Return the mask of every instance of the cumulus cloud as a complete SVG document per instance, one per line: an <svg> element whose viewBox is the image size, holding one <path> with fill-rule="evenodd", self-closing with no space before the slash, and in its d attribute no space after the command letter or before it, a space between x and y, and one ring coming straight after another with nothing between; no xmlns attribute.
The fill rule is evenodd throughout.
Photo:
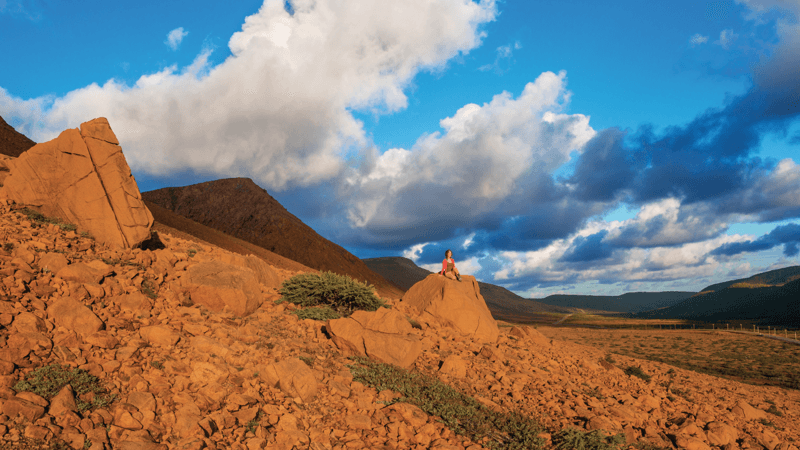
<svg viewBox="0 0 800 450"><path fill-rule="evenodd" d="M406 258L410 259L416 262L419 259L420 255L424 249L429 243L423 243L421 244L417 244L412 246L408 249L403 252L402 256Z"/></svg>
<svg viewBox="0 0 800 450"><path fill-rule="evenodd" d="M174 29L167 34L167 38L165 41L165 43L171 50L176 51L179 47L184 37L188 36L188 31L184 31L183 26L178 28Z"/></svg>
<svg viewBox="0 0 800 450"><path fill-rule="evenodd" d="M31 125L25 131L36 141L50 140L62 130L98 116L106 116L122 144L132 170L160 176L184 169L218 176L248 176L272 190L317 184L341 175L347 157L360 158L369 146L361 123L353 117L351 110L390 112L404 108L408 102L403 90L420 70L441 70L451 58L477 47L483 36L481 25L494 19L496 12L494 1L447 0L443 1L416 0L400 2L343 2L300 0L292 2L293 15L286 11L283 0L266 0L257 13L246 18L241 30L232 36L228 45L233 55L217 66L210 65L207 52L201 53L189 67L172 66L140 78L132 87L115 80L78 89L58 98L22 100L0 91L0 116L19 119Z"/></svg>
<svg viewBox="0 0 800 450"><path fill-rule="evenodd" d="M479 227L487 223L495 223L497 227L505 217L535 215L563 197L553 184L550 174L568 160L570 152L580 148L595 135L585 115L561 113L570 95L565 89L566 75L547 72L528 84L517 98L506 92L495 96L491 102L482 105L468 104L440 122L443 132L435 132L421 137L411 149L395 149L374 157L373 169L361 174L353 173L349 180L349 217L352 225L360 229L355 237L365 244L376 235L385 243L383 230L392 229L395 241L419 239L419 230L427 230L429 241L450 238L454 229L460 227ZM385 168L387 158L396 169L391 174Z"/></svg>
<svg viewBox="0 0 800 450"><path fill-rule="evenodd" d="M708 40L708 36L704 36L698 33L692 36L689 40L690 44L694 46L700 45L706 43Z"/></svg>

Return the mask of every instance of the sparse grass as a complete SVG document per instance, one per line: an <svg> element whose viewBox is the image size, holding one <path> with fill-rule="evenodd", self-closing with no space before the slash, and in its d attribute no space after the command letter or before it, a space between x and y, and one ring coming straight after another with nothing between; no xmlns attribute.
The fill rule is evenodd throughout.
<svg viewBox="0 0 800 450"><path fill-rule="evenodd" d="M652 377L644 372L641 367L635 366L630 366L623 370L625 374L631 376L635 376L647 382L648 382Z"/></svg>
<svg viewBox="0 0 800 450"><path fill-rule="evenodd" d="M7 242L3 244L3 250L7 252L10 252L14 250L14 244L10 242Z"/></svg>
<svg viewBox="0 0 800 450"><path fill-rule="evenodd" d="M292 311L290 312L295 315L300 319L311 319L321 321L340 318L341 316L329 306L325 305L326 306L318 306L300 309Z"/></svg>
<svg viewBox="0 0 800 450"><path fill-rule="evenodd" d="M74 231L78 228L73 224L63 222L61 219L48 217L44 215L39 212L29 208L25 208L19 211L27 216L30 221L37 225L52 224L56 225L60 228L65 231Z"/></svg>
<svg viewBox="0 0 800 450"><path fill-rule="evenodd" d="M779 417L783 417L783 413L778 409L777 408L775 404L771 404L769 408L765 411Z"/></svg>
<svg viewBox="0 0 800 450"><path fill-rule="evenodd" d="M264 414L263 413L262 411L259 411L254 419L250 420L246 425L246 431L255 434L257 427L259 426Z"/></svg>
<svg viewBox="0 0 800 450"><path fill-rule="evenodd" d="M407 316L406 317L407 319L413 328L418 329L422 329L422 328L421 324L417 321Z"/></svg>
<svg viewBox="0 0 800 450"><path fill-rule="evenodd" d="M195 256L198 251L198 250L194 248L191 248L187 250L187 254L189 258Z"/></svg>
<svg viewBox="0 0 800 450"><path fill-rule="evenodd" d="M298 358L310 367L313 367L314 365L314 359L313 357L305 356L299 356Z"/></svg>
<svg viewBox="0 0 800 450"><path fill-rule="evenodd" d="M51 364L31 371L23 380L16 383L13 387L16 392L25 391L32 392L48 400L55 396L65 385L71 385L76 395L76 403L79 410L83 411L106 406L115 400L117 394L110 394L98 378L81 369L69 369L58 364Z"/></svg>
<svg viewBox="0 0 800 450"><path fill-rule="evenodd" d="M153 367L159 370L163 370L164 368L163 362L159 361L151 361L150 364Z"/></svg>
<svg viewBox="0 0 800 450"><path fill-rule="evenodd" d="M589 432L572 427L568 427L555 434L553 437L554 450L615 450L619 449L621 445L625 443L625 437L621 433L610 436L606 436L602 430L596 430Z"/></svg>
<svg viewBox="0 0 800 450"><path fill-rule="evenodd" d="M732 333L715 334L709 330L660 330L652 327L647 330L607 330L571 328L539 327L545 336L586 345L592 345L607 352L665 363L676 367L756 385L769 385L800 390L800 346L744 334ZM641 342L653 342L655 336L664 337L662 348L636 346Z"/></svg>
<svg viewBox="0 0 800 450"><path fill-rule="evenodd" d="M385 305L375 294L372 286L361 283L349 277L336 274L332 272L324 272L319 274L307 273L297 275L284 281L279 292L284 300L302 306L328 305L342 316L349 316L354 310L361 310L374 311Z"/></svg>
<svg viewBox="0 0 800 450"><path fill-rule="evenodd" d="M156 291L157 287L152 280L145 278L141 285L140 290L143 294L152 299L156 299L157 295Z"/></svg>
<svg viewBox="0 0 800 450"><path fill-rule="evenodd" d="M616 362L612 355L610 353L605 355L605 361L611 364L615 364Z"/></svg>
<svg viewBox="0 0 800 450"><path fill-rule="evenodd" d="M495 449L542 449L545 441L537 436L544 429L538 422L517 412L503 413L492 411L472 398L432 377L386 364L374 362L364 357L351 357L355 364L348 365L355 380L381 391L389 389L403 395L394 402L407 402L419 407L428 414L439 417L443 424L458 434L466 436L486 448Z"/></svg>

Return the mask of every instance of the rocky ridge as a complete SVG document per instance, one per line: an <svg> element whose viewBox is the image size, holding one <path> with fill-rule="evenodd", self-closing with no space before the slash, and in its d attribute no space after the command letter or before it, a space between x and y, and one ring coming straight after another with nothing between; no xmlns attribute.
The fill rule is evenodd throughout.
<svg viewBox="0 0 800 450"><path fill-rule="evenodd" d="M36 448L35 443L61 441L76 449L292 449L398 448L481 449L480 445L455 434L417 408L403 403L386 406L395 393L378 392L352 379L344 355L324 331L322 323L293 316L294 305L276 304L275 283L296 272L249 263L243 256L167 234L160 236L165 248L157 250L115 249L54 225L41 226L0 203L0 228L3 232L0 268L0 445L6 448ZM793 450L800 435L800 394L794 391L746 385L654 363L619 356L612 366L596 348L549 340L533 328L501 326L496 343L484 344L465 338L456 330L423 325L401 330L419 342L420 352L409 368L436 376L492 408L515 409L539 418L551 434L568 426L624 433L627 442L703 450L707 448ZM88 400L66 388L49 400L29 392L16 392L10 388L35 369L53 363L79 367L100 378L119 398L109 405L82 412L76 408L76 400ZM222 262L256 286L256 309L196 303L193 289L200 285L234 290L237 284L223 281L205 283L190 274L211 262ZM624 374L618 367L637 366L654 377L648 382ZM783 416L765 413L772 401Z"/></svg>
<svg viewBox="0 0 800 450"><path fill-rule="evenodd" d="M20 156L23 152L36 145L36 143L24 135L18 132L1 117L0 118L0 154L15 157Z"/></svg>

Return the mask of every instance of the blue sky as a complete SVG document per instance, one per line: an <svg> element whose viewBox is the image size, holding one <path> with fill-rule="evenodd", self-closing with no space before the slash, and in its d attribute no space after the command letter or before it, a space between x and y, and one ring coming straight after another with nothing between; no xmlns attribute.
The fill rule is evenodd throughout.
<svg viewBox="0 0 800 450"><path fill-rule="evenodd" d="M79 9L60 2L0 0L0 116L39 143L96 116L109 118L142 191L233 176L249 176L311 227L361 257L404 255L431 269L440 263L444 249L452 248L461 270L526 296L541 297L553 293L617 294L635 290L697 290L711 283L798 263L800 180L797 152L800 141L800 2L780 0L634 2L414 0L409 2L243 1L231 5L202 1L83 3Z"/></svg>

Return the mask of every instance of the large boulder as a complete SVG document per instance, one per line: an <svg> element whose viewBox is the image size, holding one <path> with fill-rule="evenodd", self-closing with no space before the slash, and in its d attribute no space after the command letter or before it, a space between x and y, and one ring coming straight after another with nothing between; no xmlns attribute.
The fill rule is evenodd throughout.
<svg viewBox="0 0 800 450"><path fill-rule="evenodd" d="M328 320L325 328L336 346L346 355L355 355L368 356L382 362L408 368L416 359L422 350L422 344L419 337L415 335L407 318L401 313L393 309L381 308L373 312L357 311L347 318Z"/></svg>
<svg viewBox="0 0 800 450"><path fill-rule="evenodd" d="M3 181L3 186L0 190L0 199L10 200L19 205L32 207L47 216L54 217L77 226L79 230L88 232L98 241L111 246L127 248L137 246L150 237L150 229L153 223L153 217L142 201L140 192L117 139L105 118L100 118L81 124L80 129L67 129L55 139L36 145L23 153L17 160L4 162L10 169L10 173Z"/></svg>
<svg viewBox="0 0 800 450"><path fill-rule="evenodd" d="M494 343L498 340L499 330L481 294L477 280L473 276L461 275L461 281L452 280L438 274L431 274L421 281L412 286L404 295L401 302L403 306L418 316L419 320L432 326L450 328L479 342L488 343Z"/></svg>
<svg viewBox="0 0 800 450"><path fill-rule="evenodd" d="M243 317L252 313L262 305L264 299L256 273L249 269L229 264L213 262L203 262L189 267L182 280L183 285L194 303L204 305L211 311L220 312L227 310L238 316Z"/></svg>

